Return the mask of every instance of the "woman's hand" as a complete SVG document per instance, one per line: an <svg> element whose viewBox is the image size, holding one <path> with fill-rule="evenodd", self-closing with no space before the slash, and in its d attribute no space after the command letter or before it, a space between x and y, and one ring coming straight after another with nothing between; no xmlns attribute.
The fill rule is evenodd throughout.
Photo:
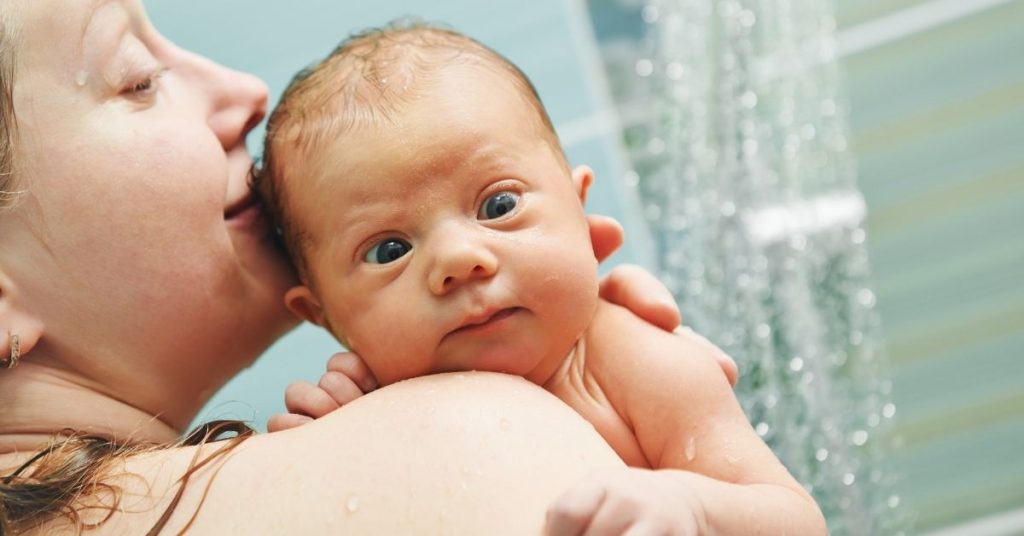
<svg viewBox="0 0 1024 536"><path fill-rule="evenodd" d="M690 338L698 344L707 346L718 362L731 385L735 385L738 377L738 369L734 360L703 337L681 325L681 313L670 292L657 278L639 266L624 264L616 267L600 281L600 295L602 299L628 309L640 318L667 331L673 331L681 336ZM599 261L604 261L622 245L624 238L623 228L613 218L596 215L587 215L595 255Z"/></svg>
<svg viewBox="0 0 1024 536"><path fill-rule="evenodd" d="M654 534L691 535L705 534L707 525L700 499L679 475L680 471L653 470L630 468L617 468L596 471L570 489L548 510L546 532L550 536L650 535Z"/></svg>

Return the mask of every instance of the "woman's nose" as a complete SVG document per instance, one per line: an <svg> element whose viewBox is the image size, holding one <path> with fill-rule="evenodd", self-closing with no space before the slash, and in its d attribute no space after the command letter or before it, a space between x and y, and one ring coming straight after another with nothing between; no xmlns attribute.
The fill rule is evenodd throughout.
<svg viewBox="0 0 1024 536"><path fill-rule="evenodd" d="M488 279L494 276L498 268L498 261L494 253L483 244L469 239L453 237L449 236L440 238L441 245L437 246L433 264L430 271L428 284L432 293L438 296L442 296L447 294L469 282Z"/></svg>
<svg viewBox="0 0 1024 536"><path fill-rule="evenodd" d="M245 142L246 135L260 123L267 113L268 89L265 83L256 76L232 70L215 64L216 68L222 71L218 79L220 83L208 123L226 150Z"/></svg>
<svg viewBox="0 0 1024 536"><path fill-rule="evenodd" d="M200 91L202 98L208 103L207 122L225 149L230 149L244 143L246 135L259 124L267 112L268 88L264 82L255 76L230 69L206 58L178 48L177 52L182 55L180 64L187 65L195 87Z"/></svg>

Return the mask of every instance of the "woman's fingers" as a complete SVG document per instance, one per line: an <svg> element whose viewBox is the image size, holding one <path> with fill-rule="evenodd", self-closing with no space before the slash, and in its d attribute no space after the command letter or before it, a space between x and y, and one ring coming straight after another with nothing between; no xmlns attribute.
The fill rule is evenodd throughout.
<svg viewBox="0 0 1024 536"><path fill-rule="evenodd" d="M342 374L353 381L359 388L364 393L370 392L378 387L376 379L363 360L357 354L350 352L340 352L333 355L329 360L326 367L328 372L334 372Z"/></svg>
<svg viewBox="0 0 1024 536"><path fill-rule="evenodd" d="M667 331L672 331L681 324L681 316L678 307L667 288L654 276L639 266L624 264L613 269L600 283L600 296L607 301L625 307L641 318Z"/></svg>
<svg viewBox="0 0 1024 536"><path fill-rule="evenodd" d="M614 219L606 216L598 215L588 215L586 216L589 227L591 241L595 256L599 262L603 261L613 254L616 250L620 248L624 241L624 232L622 226Z"/></svg>

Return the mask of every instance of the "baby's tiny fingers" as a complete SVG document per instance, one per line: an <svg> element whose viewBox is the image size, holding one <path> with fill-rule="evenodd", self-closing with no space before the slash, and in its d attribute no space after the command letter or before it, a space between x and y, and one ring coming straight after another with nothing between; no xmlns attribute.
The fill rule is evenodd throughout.
<svg viewBox="0 0 1024 536"><path fill-rule="evenodd" d="M351 377L339 372L329 371L322 376L319 383L319 387L325 392L340 406L348 403L363 395L363 391L356 384Z"/></svg>
<svg viewBox="0 0 1024 536"><path fill-rule="evenodd" d="M337 372L343 374L355 382L364 393L369 392L377 388L378 384L374 376L365 363L357 354L350 352L340 352L333 355L329 360L327 364L327 370Z"/></svg>
<svg viewBox="0 0 1024 536"><path fill-rule="evenodd" d="M289 412L305 415L316 419L338 408L339 404L323 389L304 381L292 382L286 389L285 396L285 404Z"/></svg>
<svg viewBox="0 0 1024 536"><path fill-rule="evenodd" d="M624 536L669 536L674 533L668 528L651 520L640 520L627 528L622 534Z"/></svg>
<svg viewBox="0 0 1024 536"><path fill-rule="evenodd" d="M584 534L596 513L600 508L605 496L605 490L603 486L593 486L591 480L576 485L567 492L550 507L547 513L547 522L546 533L550 536L578 536Z"/></svg>
<svg viewBox="0 0 1024 536"><path fill-rule="evenodd" d="M297 427L314 420L306 415L302 415L291 413L282 413L271 416L267 424L268 432L277 432Z"/></svg>

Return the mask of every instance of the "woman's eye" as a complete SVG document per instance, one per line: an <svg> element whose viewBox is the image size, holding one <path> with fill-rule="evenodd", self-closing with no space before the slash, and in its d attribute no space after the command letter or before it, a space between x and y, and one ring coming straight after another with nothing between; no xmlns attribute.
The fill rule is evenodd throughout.
<svg viewBox="0 0 1024 536"><path fill-rule="evenodd" d="M158 79L166 72L166 68L163 68L152 74L126 87L123 91L125 95L137 97L147 95L155 90L158 83Z"/></svg>
<svg viewBox="0 0 1024 536"><path fill-rule="evenodd" d="M144 92L148 91L153 88L154 81L152 77L148 77L143 81L139 82L133 85L129 90L130 92L135 93Z"/></svg>
<svg viewBox="0 0 1024 536"><path fill-rule="evenodd" d="M386 264L395 261L410 251L412 247L409 243L403 240L395 238L389 238L378 243L371 248L365 255L365 261L374 264Z"/></svg>
<svg viewBox="0 0 1024 536"><path fill-rule="evenodd" d="M480 208L477 217L482 220L487 220L499 218L513 211L516 207L519 201L519 195L510 191L503 191L495 194L486 199Z"/></svg>

